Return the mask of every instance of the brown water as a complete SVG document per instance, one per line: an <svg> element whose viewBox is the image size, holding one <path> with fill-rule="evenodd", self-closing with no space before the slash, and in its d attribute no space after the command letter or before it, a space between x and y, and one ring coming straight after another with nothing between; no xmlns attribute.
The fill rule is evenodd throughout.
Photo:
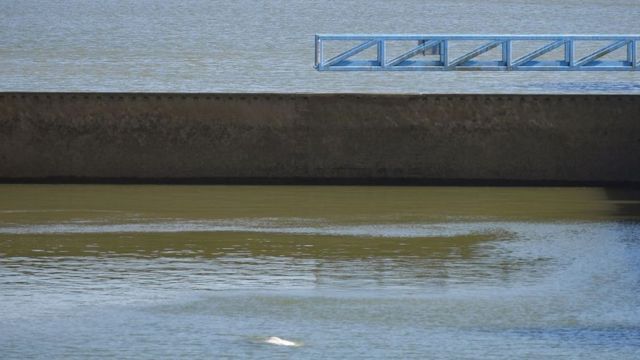
<svg viewBox="0 0 640 360"><path fill-rule="evenodd" d="M640 354L640 192L595 188L218 186L0 185L0 352L3 358L241 358L251 357L352 358L524 358L636 359ZM265 342L272 335L296 342L295 348Z"/></svg>

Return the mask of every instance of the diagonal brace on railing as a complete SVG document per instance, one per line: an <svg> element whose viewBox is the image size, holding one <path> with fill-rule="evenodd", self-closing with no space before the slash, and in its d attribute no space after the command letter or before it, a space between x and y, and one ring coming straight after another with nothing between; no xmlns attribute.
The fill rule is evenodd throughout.
<svg viewBox="0 0 640 360"><path fill-rule="evenodd" d="M583 66L622 47L629 45L632 41L625 40L621 40L609 45L594 52L584 57L576 62L574 66Z"/></svg>
<svg viewBox="0 0 640 360"><path fill-rule="evenodd" d="M336 64L347 59L348 58L353 56L379 43L377 40L370 40L363 43L355 47L336 56L326 61L326 63L322 66L331 66Z"/></svg>
<svg viewBox="0 0 640 360"><path fill-rule="evenodd" d="M496 47L502 45L503 41L496 40L498 41L493 41L489 43L479 47L468 53L452 61L449 65L451 67L457 66L469 61L469 60L489 51Z"/></svg>
<svg viewBox="0 0 640 360"><path fill-rule="evenodd" d="M564 40L557 40L538 49L526 55L525 55L514 61L513 60L512 66L518 66L528 62L545 54L565 44L567 42Z"/></svg>
<svg viewBox="0 0 640 360"><path fill-rule="evenodd" d="M403 62L418 54L424 50L437 46L441 43L441 40L430 40L406 52L391 60L384 65L389 66L394 66Z"/></svg>

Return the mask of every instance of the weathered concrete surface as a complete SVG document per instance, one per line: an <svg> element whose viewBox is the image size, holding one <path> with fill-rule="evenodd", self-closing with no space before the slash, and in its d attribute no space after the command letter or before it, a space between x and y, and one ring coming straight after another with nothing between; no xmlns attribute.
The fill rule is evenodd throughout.
<svg viewBox="0 0 640 360"><path fill-rule="evenodd" d="M378 95L338 94L200 94L0 93L0 181L132 181L273 182L418 182L441 181L499 182L640 183L640 96L599 95Z"/></svg>

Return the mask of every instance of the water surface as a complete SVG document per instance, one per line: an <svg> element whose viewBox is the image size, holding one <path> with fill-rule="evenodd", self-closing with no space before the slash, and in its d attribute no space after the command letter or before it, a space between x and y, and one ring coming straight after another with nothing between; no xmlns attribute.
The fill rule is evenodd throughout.
<svg viewBox="0 0 640 360"><path fill-rule="evenodd" d="M321 358L525 358L636 359L640 353L640 194L636 191L589 188L191 186L0 185L0 351L4 358L203 358L288 357ZM265 342L274 335L301 345L294 347L277 346Z"/></svg>
<svg viewBox="0 0 640 360"><path fill-rule="evenodd" d="M385 1L380 0L318 1L292 0L257 1L249 0L125 1L121 0L81 1L4 0L0 14L0 90L45 91L318 92L435 93L640 93L640 72L320 72L314 71L314 34L319 33L525 34L640 34L638 0L500 0L488 1L466 0L427 1L423 0ZM578 56L589 50L578 48Z"/></svg>

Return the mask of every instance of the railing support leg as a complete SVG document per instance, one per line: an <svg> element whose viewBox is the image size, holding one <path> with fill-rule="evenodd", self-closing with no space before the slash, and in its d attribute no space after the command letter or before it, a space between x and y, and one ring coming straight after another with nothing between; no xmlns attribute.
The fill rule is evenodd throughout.
<svg viewBox="0 0 640 360"><path fill-rule="evenodd" d="M575 48L574 41L572 40L567 40L565 44L565 61L569 67L573 67L575 64Z"/></svg>
<svg viewBox="0 0 640 360"><path fill-rule="evenodd" d="M502 49L502 61L507 68L510 68L512 64L512 42L511 40L507 40L503 42Z"/></svg>
<svg viewBox="0 0 640 360"><path fill-rule="evenodd" d="M323 46L324 42L322 39L319 39L317 45L317 52L318 60L317 58L318 65L318 69L323 69L324 67L324 50Z"/></svg>
<svg viewBox="0 0 640 360"><path fill-rule="evenodd" d="M320 43L319 37L317 34L315 37L315 52L314 67L317 69L319 66L319 57L320 59L319 52L319 41Z"/></svg>
<svg viewBox="0 0 640 360"><path fill-rule="evenodd" d="M448 51L448 40L442 40L440 44L440 63L441 61L443 67L446 68L449 66Z"/></svg>
<svg viewBox="0 0 640 360"><path fill-rule="evenodd" d="M378 41L377 50L377 61L380 67L385 67L385 42L384 40L380 40Z"/></svg>
<svg viewBox="0 0 640 360"><path fill-rule="evenodd" d="M634 68L638 67L637 52L637 40L632 40L627 46L627 61L631 63L629 64Z"/></svg>

